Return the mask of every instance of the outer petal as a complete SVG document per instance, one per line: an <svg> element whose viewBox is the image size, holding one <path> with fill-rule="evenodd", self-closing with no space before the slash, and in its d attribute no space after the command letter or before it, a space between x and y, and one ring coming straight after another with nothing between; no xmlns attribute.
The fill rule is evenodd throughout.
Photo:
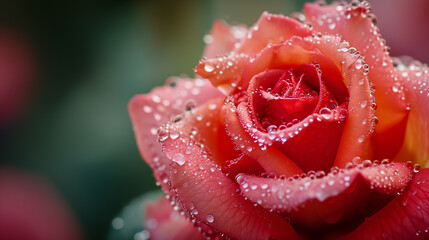
<svg viewBox="0 0 429 240"><path fill-rule="evenodd" d="M271 213L259 207L254 207L252 203L246 200L238 193L236 184L222 172L220 166L214 163L211 152L207 152L205 145L198 142L193 141L188 133L181 131L180 124L171 124L164 130L173 131L171 130L182 132L179 136L166 138L163 142L165 153L172 162L171 167L171 177L170 182L171 188L176 194L176 201L180 202L182 208L188 212L191 217L195 219L198 225L209 230L204 230L206 234L217 233L209 231L212 228L230 237L238 239L267 239L271 237L276 239L280 239L286 236L296 240L299 237L283 218L274 213ZM198 110L194 114L198 115Z"/></svg>
<svg viewBox="0 0 429 240"><path fill-rule="evenodd" d="M180 215L178 211L174 211L170 203L166 198L163 197L154 202L150 202L146 203L146 209L145 224L144 228L148 230L150 234L150 239L155 240L179 240L194 239L199 240L205 239L202 234L194 225L191 221Z"/></svg>
<svg viewBox="0 0 429 240"><path fill-rule="evenodd" d="M184 79L177 79L175 87L169 86L160 87L153 90L148 94L135 96L129 103L128 108L136 137L138 147L143 158L153 169L156 180L161 183L164 191L168 191L167 183L170 160L166 158L162 151L160 144L157 143L157 133L158 129L161 125L166 123L174 116L183 112L184 108L188 100L194 100L196 104L200 104L206 101L221 95L215 88L211 86L209 82L201 79L194 80Z"/></svg>
<svg viewBox="0 0 429 240"><path fill-rule="evenodd" d="M247 31L246 27L240 26L231 26L221 21L216 21L213 25L210 35L206 35L204 40L207 44L202 57L208 58L212 58L224 55L230 52L234 49L236 43L238 43L245 35Z"/></svg>
<svg viewBox="0 0 429 240"><path fill-rule="evenodd" d="M338 173L331 173L324 177L318 178L314 175L310 177L299 179L274 179L257 177L246 175L238 175L237 180L240 184L240 188L246 197L266 208L277 210L291 217L291 223L306 228L320 229L346 221L353 221L353 225L355 220L362 221L366 214L372 214L368 206L374 202L382 202L390 197L384 196L374 195L371 189L387 195L394 194L404 189L412 179L412 170L403 163L382 164L372 166L369 162L369 167L359 166L349 170L344 170Z"/></svg>
<svg viewBox="0 0 429 240"><path fill-rule="evenodd" d="M249 61L250 57L244 54L240 54L238 55L234 55L217 58L209 59L205 59L201 60L194 70L196 74L205 78L206 78L215 86L226 95L228 95L235 91L241 78L242 73Z"/></svg>
<svg viewBox="0 0 429 240"><path fill-rule="evenodd" d="M377 157L390 158L394 156L402 143L405 126L405 121L407 114L405 104L401 99L401 93L396 91L392 91L395 81L394 69L387 51L384 40L380 36L378 28L370 21L376 17L369 14L370 10L367 2L363 2L360 6L353 7L345 3L337 3L332 5L322 6L315 4L306 4L304 8L304 12L306 16L306 20L312 23L314 31L319 31L323 34L340 35L342 39L348 41L350 45L343 46L346 49L350 47L357 49L362 55L365 61L368 65L369 74L369 78L375 86L375 96L377 107L376 115L379 119L379 123L375 131L375 136L374 143L378 152Z"/></svg>
<svg viewBox="0 0 429 240"><path fill-rule="evenodd" d="M425 169L415 175L413 180L404 193L397 197L384 208L371 217L352 233L343 239L429 239L429 170Z"/></svg>
<svg viewBox="0 0 429 240"><path fill-rule="evenodd" d="M249 31L246 38L243 39L241 45L236 51L238 53L245 53L251 55L253 55L259 52L263 49L269 44L277 44L281 42L286 41L294 36L304 37L312 35L312 31L299 22L290 18L280 15L275 15L264 12L258 21Z"/></svg>
<svg viewBox="0 0 429 240"><path fill-rule="evenodd" d="M411 160L423 166L429 167L428 163L429 157L429 69L420 65L412 65L404 70L398 70L398 75L400 76L400 80L403 85L406 99L409 104L410 112L407 125L404 144L397 158Z"/></svg>

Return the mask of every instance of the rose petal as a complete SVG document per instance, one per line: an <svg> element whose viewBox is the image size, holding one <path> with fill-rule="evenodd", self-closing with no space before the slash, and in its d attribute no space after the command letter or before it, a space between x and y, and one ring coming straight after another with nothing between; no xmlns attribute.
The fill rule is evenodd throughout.
<svg viewBox="0 0 429 240"><path fill-rule="evenodd" d="M186 113L176 120L174 125L176 129L169 129L169 137L174 139L179 137L183 137L191 139L199 144L203 144L205 148L209 152L211 157L215 163L223 167L227 161L238 158L240 151L234 149L234 145L230 138L226 133L224 121L225 116L222 114L221 109L224 102L222 97L220 97L209 101Z"/></svg>
<svg viewBox="0 0 429 240"><path fill-rule="evenodd" d="M222 57L218 58L208 59L202 59L199 63L194 69L195 73L204 78L206 78L223 93L226 95L233 93L236 89L241 78L242 73L249 61L249 56L244 54L236 55Z"/></svg>
<svg viewBox="0 0 429 240"><path fill-rule="evenodd" d="M157 133L158 129L161 125L166 123L174 116L179 113L183 112L184 106L187 101L192 99L197 104L203 103L208 100L222 95L207 81L199 79L195 80L183 79L177 79L175 87L167 86L156 88L148 94L135 96L129 103L128 108L135 134L138 146L143 159L150 165L154 172L155 178L161 185L166 192L169 188L167 184L168 176L168 167L171 161L166 158L162 152L161 146L157 142Z"/></svg>
<svg viewBox="0 0 429 240"><path fill-rule="evenodd" d="M306 20L312 23L314 31L318 31L324 34L340 35L342 39L348 41L349 44L343 46L345 50L351 47L356 48L364 58L369 67L369 78L375 86L375 97L377 105L376 116L380 119L375 132L375 142L378 156L389 158L394 156L402 143L403 139L403 133L405 129L405 121L407 114L405 103L401 99L403 93L396 91L392 91L395 77L393 66L390 60L386 47L385 42L381 37L378 29L371 21L376 18L370 14L370 9L367 2L363 2L362 4L354 7L347 4L344 6L339 3L323 6L315 4L305 4L304 9ZM396 133L392 137L392 132Z"/></svg>
<svg viewBox="0 0 429 240"><path fill-rule="evenodd" d="M242 102L236 110L235 106L229 101L224 108L226 112L225 121L228 133L233 140L236 146L242 149L242 152L254 159L269 173L273 173L280 175L291 176L302 173L302 170L291 160L285 155L273 147L262 146L262 147L257 144L244 129L243 125L249 122L240 122L239 114L240 114L244 111L239 108L245 109Z"/></svg>
<svg viewBox="0 0 429 240"><path fill-rule="evenodd" d="M302 24L295 20L289 18L282 15L275 15L264 12L261 16L257 23L252 27L250 29L247 34L247 37L243 39L240 47L235 51L238 53L245 53L251 55L255 54L259 52L263 49L269 44L277 44L287 40L294 36L304 37L312 34L311 30L306 27Z"/></svg>
<svg viewBox="0 0 429 240"><path fill-rule="evenodd" d="M178 211L174 211L170 203L165 197L160 197L157 201L151 202L146 202L146 214L144 222L144 228L148 230L150 234L150 239L157 240L162 240L167 239L171 240L200 239L205 239L201 232L198 231L198 230L191 221L180 215Z"/></svg>
<svg viewBox="0 0 429 240"><path fill-rule="evenodd" d="M344 83L349 89L349 96L348 114L344 128L343 133L335 161L335 166L343 167L355 157L357 156L361 157L365 152L365 148L369 139L373 133L375 124L374 117L374 99L367 74L365 70L365 62L357 53L345 52L341 49L343 43L340 37L324 36L320 39L316 39L317 48L321 51L322 54L332 60L338 67L341 71Z"/></svg>
<svg viewBox="0 0 429 240"><path fill-rule="evenodd" d="M272 238L279 239L287 236L294 240L299 237L283 218L273 213L270 213L259 207L254 207L252 203L247 201L236 191L237 187L234 182L223 173L218 165L212 162L210 153L201 148L201 144L197 143L186 137L186 135L182 135L176 139L168 138L163 142L166 155L173 162L171 166L171 177L170 182L171 188L176 194L176 200L181 203L182 207L189 212L190 216L195 219L198 224L206 225L230 237L238 239L265 239Z"/></svg>
<svg viewBox="0 0 429 240"><path fill-rule="evenodd" d="M294 84L292 79L284 79L285 70L267 70L253 77L247 90L247 95L249 99L249 105L253 111L250 111L255 118L253 122L257 124L266 117L270 118L270 125L274 124L278 126L285 125L293 120L301 120L316 110L316 105L320 104L319 96L310 95L304 91L301 91L300 88L306 88L309 93L312 89L305 84L302 76L298 82ZM279 95L278 91L282 92L282 88L292 93L287 96ZM272 89L272 92L267 92L266 89ZM305 96L299 96L299 93L306 94ZM284 84L279 86L279 82ZM274 97L273 93L278 95ZM286 83L289 87L284 86ZM264 126L262 127L266 128L269 126ZM316 74L316 79L319 79ZM280 87L280 90L275 89ZM324 90L320 89L321 93ZM311 79L313 76L309 76ZM285 81L291 81L288 83ZM297 94L295 96L291 94Z"/></svg>
<svg viewBox="0 0 429 240"><path fill-rule="evenodd" d="M403 85L403 90L406 96L406 99L409 104L410 111L407 123L404 145L403 145L397 159L403 159L410 160L423 166L429 167L428 163L429 157L429 107L429 72L428 68L417 65L412 65L402 71L398 69L398 75L400 76L400 80Z"/></svg>
<svg viewBox="0 0 429 240"><path fill-rule="evenodd" d="M425 169L415 175L411 183L405 191L404 193L397 197L381 210L372 216L358 227L354 232L344 237L344 239L429 239L429 170Z"/></svg>
<svg viewBox="0 0 429 240"><path fill-rule="evenodd" d="M231 26L219 20L214 22L210 35L206 35L204 40L207 44L204 50L203 57L208 58L212 58L224 55L230 52L234 49L236 42L237 44L246 33L247 29L243 26Z"/></svg>
<svg viewBox="0 0 429 240"><path fill-rule="evenodd" d="M330 73L332 76L336 76L335 70L335 66L342 75L343 83L339 83L348 87L350 99L348 108L349 110L335 162L336 166L343 167L355 157L363 155L367 143L373 132L374 124L374 114L373 105L374 101L370 87L369 81L363 67L364 61L355 53L341 51L341 41L340 37L324 36L321 38L304 39L298 38L293 38L285 43L273 46L265 49L249 64L244 72L241 84L243 89L247 89L251 78L257 74L267 69L286 69L293 68L316 61L320 65L320 69L324 72ZM322 78L329 89L338 82L338 77L331 78ZM332 88L337 92L342 93L341 88Z"/></svg>
<svg viewBox="0 0 429 240"><path fill-rule="evenodd" d="M313 176L300 179L280 179L264 178L242 174L237 176L237 180L244 195L250 200L266 208L277 210L291 217L291 223L296 224L300 227L319 229L344 221L356 220L357 219L363 220L364 216L356 217L363 211L367 213L368 204L375 200L380 202L384 197L371 198L371 188L380 193L389 195L400 191L406 187L412 178L412 170L403 163L392 163L390 164L384 164L363 168L362 165L349 170L343 170L336 174L331 173L324 177L318 178L314 175Z"/></svg>
<svg viewBox="0 0 429 240"><path fill-rule="evenodd" d="M229 177L233 179L240 173L246 173L256 175L260 175L264 173L265 173L265 171L259 163L255 160L247 155L242 153L239 157L235 159L230 161L224 166L223 170L226 174Z"/></svg>

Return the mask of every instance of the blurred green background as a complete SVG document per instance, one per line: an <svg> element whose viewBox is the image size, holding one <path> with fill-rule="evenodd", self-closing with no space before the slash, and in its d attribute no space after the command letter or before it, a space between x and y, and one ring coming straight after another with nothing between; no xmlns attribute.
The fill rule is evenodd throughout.
<svg viewBox="0 0 429 240"><path fill-rule="evenodd" d="M198 61L204 48L202 37L209 32L213 21L220 18L232 23L244 23L249 25L255 22L263 11L288 14L302 9L303 1L298 0L244 1L210 0L204 1L105 1L97 0L55 1L1 1L0 6L0 27L10 29L25 40L31 50L35 71L32 81L30 95L25 114L1 129L0 160L2 165L14 166L44 177L60 192L70 206L84 230L87 239L105 239L113 219L127 203L143 193L156 188L151 171L141 160L135 142L127 110L127 102L135 94L149 92L151 88L161 85L170 76L185 74L192 75L192 69Z"/></svg>

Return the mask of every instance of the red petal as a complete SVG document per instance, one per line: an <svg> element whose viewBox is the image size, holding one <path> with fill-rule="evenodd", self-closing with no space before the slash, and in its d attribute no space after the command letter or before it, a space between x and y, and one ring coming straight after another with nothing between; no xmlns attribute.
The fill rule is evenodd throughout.
<svg viewBox="0 0 429 240"><path fill-rule="evenodd" d="M210 35L205 36L209 39L205 39L207 44L202 57L208 58L212 58L224 55L230 52L234 49L236 42L237 44L246 33L247 29L242 26L231 26L221 21L215 21L212 28Z"/></svg>
<svg viewBox="0 0 429 240"><path fill-rule="evenodd" d="M235 179L236 175L237 175L244 172L249 174L258 175L265 173L265 171L256 160L244 154L243 154L236 159L230 161L224 166L223 170L229 178Z"/></svg>
<svg viewBox="0 0 429 240"><path fill-rule="evenodd" d="M178 211L174 211L169 201L166 198L162 197L156 201L146 203L146 214L144 222L145 223L144 228L148 230L150 234L150 239L155 240L162 240L169 239L167 240L205 239L202 234L194 225L191 221L180 215Z"/></svg>
<svg viewBox="0 0 429 240"><path fill-rule="evenodd" d="M306 16L306 20L312 23L314 31L318 31L323 34L340 35L342 39L348 41L349 45L344 45L346 51L349 46L357 49L364 58L369 67L369 78L371 82L375 84L375 99L378 107L375 114L378 118L379 122L375 131L375 136L382 135L375 139L377 146L378 155L383 155L384 158L388 158L393 157L396 153L403 140L402 136L405 129L404 120L407 116L406 106L401 99L402 96L400 92L392 91L392 87L395 83L394 69L389 56L385 49L385 42L380 36L378 28L371 22L371 18L368 14L370 11L365 1L362 5L355 7L348 5L343 6L338 3L332 5L322 6L315 4L306 4L304 7L304 12ZM388 134L393 131L396 132L396 136L389 138ZM382 141L389 139L389 145Z"/></svg>
<svg viewBox="0 0 429 240"><path fill-rule="evenodd" d="M181 137L175 139L167 138L164 142L165 152L168 158L173 161L171 168L171 189L175 191L177 195L176 198L189 213L196 220L197 224L207 225L220 232L232 238L239 239L267 239L271 238L280 239L287 236L294 240L299 237L284 219L274 213L270 213L259 207L254 207L252 203L246 200L238 193L236 184L229 178L223 174L219 166L213 163L209 152L204 151L199 144L181 135Z"/></svg>
<svg viewBox="0 0 429 240"><path fill-rule="evenodd" d="M429 170L426 169L416 174L415 175L411 183L405 191L404 193L397 197L385 207L367 220L352 233L343 238L346 239L429 239Z"/></svg>
<svg viewBox="0 0 429 240"><path fill-rule="evenodd" d="M256 128L252 127L252 120L247 107L244 103L241 103L237 110L241 122L244 127L243 134L249 134L252 138L263 146L267 147L267 152L275 151L279 151L279 154L283 154L288 161L292 161L304 171L315 170L323 170L327 171L332 167L338 147L344 123L344 117L340 117L336 111L332 111L331 114L322 115L312 114L301 121L288 128L269 133L263 132ZM261 162L263 160L267 165L271 160L264 160L267 155L262 155L260 162L261 166L265 166ZM281 168L275 166L276 171L279 172ZM256 146L255 149L259 151L260 147ZM293 174L285 174L290 177ZM253 151L249 154L254 154Z"/></svg>
<svg viewBox="0 0 429 240"><path fill-rule="evenodd" d="M159 127L167 122L174 116L183 112L186 101L193 99L198 104L203 103L208 100L217 97L221 95L209 82L201 80L191 80L177 79L175 87L167 86L156 88L148 94L135 96L129 103L128 108L140 152L143 158L153 169L156 180L161 183L164 190L168 190L167 182L168 176L168 166L170 162L162 152L161 146L157 141L157 132Z"/></svg>
<svg viewBox="0 0 429 240"><path fill-rule="evenodd" d="M302 24L297 21L281 15L275 15L264 12L258 21L249 31L246 38L244 38L242 42L240 47L235 51L239 53L254 54L259 52L263 49L269 44L277 44L287 40L294 36L299 36L301 37L310 36L312 32L306 27Z"/></svg>
<svg viewBox="0 0 429 240"><path fill-rule="evenodd" d="M192 139L192 141L202 144L209 153L213 160L213 162L221 166L231 159L235 159L240 155L240 151L234 149L234 144L226 132L224 121L225 116L221 109L224 103L223 98L217 98L208 102L180 116L182 120L179 119L175 124L171 123L172 127L169 131L169 135L172 139L179 137Z"/></svg>
<svg viewBox="0 0 429 240"><path fill-rule="evenodd" d="M407 125L404 144L397 158L399 160L403 159L410 160L423 166L428 167L429 153L429 93L429 71L427 67L422 67L414 64L403 71L398 70L398 74L404 89L403 90L406 96L406 99L409 104L410 110ZM398 83L395 88L400 86Z"/></svg>
<svg viewBox="0 0 429 240"><path fill-rule="evenodd" d="M274 173L278 175L293 176L293 175L302 173L302 170L292 161L282 153L273 147L260 147L243 127L243 125L247 124L251 121L240 122L239 114L247 113L244 103L241 103L237 109L233 105L232 103L228 103L224 108L226 109L226 115L225 120L228 132L235 144L237 146L246 154L257 161L268 173Z"/></svg>
<svg viewBox="0 0 429 240"><path fill-rule="evenodd" d="M266 208L280 211L291 217L291 223L299 225L301 227L319 229L341 221L349 221L359 215L361 210L365 210L374 199L370 198L371 188L381 193L389 195L400 191L406 187L411 180L412 176L412 170L403 163L393 163L391 164L385 164L364 168L362 166L349 170L343 170L336 174L330 173L326 177L318 178L314 176L301 179L276 179L256 177L247 175L238 175L237 180L244 195L250 200Z"/></svg>
<svg viewBox="0 0 429 240"><path fill-rule="evenodd" d="M341 71L344 83L348 87L349 93L349 98L348 113L335 163L335 166L343 167L355 157L364 155L365 147L374 130L374 98L371 91L370 84L365 67L365 63L358 54L342 51L342 43L340 37L324 36L321 39L316 41L317 47L323 55L331 59Z"/></svg>

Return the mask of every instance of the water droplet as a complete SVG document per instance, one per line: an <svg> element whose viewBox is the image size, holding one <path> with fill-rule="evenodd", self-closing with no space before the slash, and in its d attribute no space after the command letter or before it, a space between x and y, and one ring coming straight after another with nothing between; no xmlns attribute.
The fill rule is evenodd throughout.
<svg viewBox="0 0 429 240"><path fill-rule="evenodd" d="M152 108L149 106L145 105L143 108L143 111L146 113L151 113L152 112Z"/></svg>
<svg viewBox="0 0 429 240"><path fill-rule="evenodd" d="M195 100L191 99L187 101L186 102L184 106L185 111L188 112L193 111L197 106L197 102L196 104Z"/></svg>
<svg viewBox="0 0 429 240"><path fill-rule="evenodd" d="M161 142L165 141L168 137L169 135L168 131L163 128L160 128L158 131L158 141Z"/></svg>
<svg viewBox="0 0 429 240"><path fill-rule="evenodd" d="M325 107L325 108L320 109L319 114L324 115L330 115L331 114L331 110L330 109Z"/></svg>
<svg viewBox="0 0 429 240"><path fill-rule="evenodd" d="M204 66L204 70L207 72L211 72L216 68L210 63L206 62Z"/></svg>
<svg viewBox="0 0 429 240"><path fill-rule="evenodd" d="M214 216L209 214L209 215L206 216L206 220L210 223L214 222Z"/></svg>
<svg viewBox="0 0 429 240"><path fill-rule="evenodd" d="M392 91L394 92L398 92L400 88L400 83L396 82L395 82L392 87Z"/></svg>
<svg viewBox="0 0 429 240"><path fill-rule="evenodd" d="M416 173L420 171L421 167L419 164L414 164L414 172Z"/></svg>
<svg viewBox="0 0 429 240"><path fill-rule="evenodd" d="M209 44L213 42L213 36L209 34L205 34L207 35L204 35L203 40L205 44Z"/></svg>
<svg viewBox="0 0 429 240"><path fill-rule="evenodd" d="M173 156L172 160L177 163L181 166L185 164L186 160L183 154L179 153L177 153Z"/></svg>
<svg viewBox="0 0 429 240"><path fill-rule="evenodd" d="M153 94L151 98L152 98L152 101L156 103L160 103L161 101L161 99L159 95L155 94Z"/></svg>
<svg viewBox="0 0 429 240"><path fill-rule="evenodd" d="M355 68L357 69L361 69L363 65L361 60L357 60L355 64Z"/></svg>
<svg viewBox="0 0 429 240"><path fill-rule="evenodd" d="M361 143L364 141L365 137L366 136L362 135L358 137L358 141Z"/></svg>
<svg viewBox="0 0 429 240"><path fill-rule="evenodd" d="M180 135L178 131L173 129L171 130L170 131L170 138L173 140L177 139Z"/></svg>

